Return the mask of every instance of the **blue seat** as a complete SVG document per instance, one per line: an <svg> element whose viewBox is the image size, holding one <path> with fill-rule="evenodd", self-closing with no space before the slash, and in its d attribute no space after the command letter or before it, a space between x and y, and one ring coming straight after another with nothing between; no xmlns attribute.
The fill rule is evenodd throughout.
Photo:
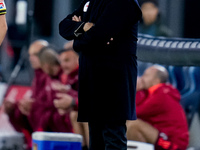
<svg viewBox="0 0 200 150"><path fill-rule="evenodd" d="M185 83L184 86L180 92L181 92L181 95L183 95L188 91L190 90L191 79L189 73L189 68L191 67L184 66L186 67L182 67L182 71L184 79L183 77L183 79Z"/></svg>
<svg viewBox="0 0 200 150"><path fill-rule="evenodd" d="M169 76L169 80L172 85L178 89L181 94L181 95L185 93L189 90L190 86L189 70L189 67L172 66L171 66L168 67Z"/></svg>
<svg viewBox="0 0 200 150"><path fill-rule="evenodd" d="M167 68L169 75L169 81L176 89L177 87L177 82L176 77L174 72L174 68L176 67L172 66L168 66Z"/></svg>
<svg viewBox="0 0 200 150"><path fill-rule="evenodd" d="M191 80L190 83L190 89L186 93L182 95L181 99L181 103L186 113L187 121L188 121L188 125L190 126L195 112L198 112L199 107L200 93L200 67L190 67L189 70L189 76Z"/></svg>

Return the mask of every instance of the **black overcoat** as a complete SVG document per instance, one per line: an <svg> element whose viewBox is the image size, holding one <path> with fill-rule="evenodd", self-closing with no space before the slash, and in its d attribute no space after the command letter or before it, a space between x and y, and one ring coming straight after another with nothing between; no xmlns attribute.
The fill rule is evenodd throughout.
<svg viewBox="0 0 200 150"><path fill-rule="evenodd" d="M83 0L79 8L65 18L59 25L59 31L61 36L68 40L74 40L73 46L75 51L79 52L80 56L79 61L79 110L78 121L84 122L93 121L117 121L132 120L136 119L135 106L136 81L137 75L136 49L137 41L137 31L138 21L141 17L141 11L136 0L90 0L88 10L86 4L89 0ZM78 36L74 32L85 22L91 22L95 24L90 30ZM82 16L82 21L80 22L72 21L73 15ZM109 40L110 44L106 45ZM111 38L115 40L110 41Z"/></svg>

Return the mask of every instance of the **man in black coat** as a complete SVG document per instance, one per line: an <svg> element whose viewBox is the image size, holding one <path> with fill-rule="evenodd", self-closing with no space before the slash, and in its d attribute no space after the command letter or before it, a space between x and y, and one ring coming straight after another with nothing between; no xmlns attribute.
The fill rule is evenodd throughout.
<svg viewBox="0 0 200 150"><path fill-rule="evenodd" d="M137 0L83 0L79 8L65 18L59 25L60 35L68 40L74 40L73 47L75 51L79 52L80 56L79 61L79 108L78 121L83 122L89 122L90 138L90 150L112 150L116 149L123 150L127 150L126 127L126 120L136 120L135 105L135 93L136 89L137 67L136 57L137 35L138 20L140 20L142 14L141 13Z"/></svg>

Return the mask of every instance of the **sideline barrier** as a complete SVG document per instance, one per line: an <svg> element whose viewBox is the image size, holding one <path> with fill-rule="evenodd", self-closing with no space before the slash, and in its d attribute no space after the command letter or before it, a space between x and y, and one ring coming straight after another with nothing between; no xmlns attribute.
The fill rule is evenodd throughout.
<svg viewBox="0 0 200 150"><path fill-rule="evenodd" d="M175 38L155 37L147 35L141 34L139 34L138 39L138 48L137 52L138 60L145 62L148 62L161 64L165 65L182 66L200 66L200 39L193 39Z"/></svg>
<svg viewBox="0 0 200 150"><path fill-rule="evenodd" d="M32 150L80 150L83 148L81 147L82 141L82 136L78 134L68 133L44 132L34 132L32 135L33 145L31 146L33 146Z"/></svg>

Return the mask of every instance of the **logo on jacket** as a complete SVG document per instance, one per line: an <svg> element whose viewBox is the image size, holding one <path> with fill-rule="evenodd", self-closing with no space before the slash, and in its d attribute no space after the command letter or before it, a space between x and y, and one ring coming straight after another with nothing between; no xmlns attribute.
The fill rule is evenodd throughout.
<svg viewBox="0 0 200 150"><path fill-rule="evenodd" d="M85 5L83 11L83 12L87 12L90 2L89 0Z"/></svg>

